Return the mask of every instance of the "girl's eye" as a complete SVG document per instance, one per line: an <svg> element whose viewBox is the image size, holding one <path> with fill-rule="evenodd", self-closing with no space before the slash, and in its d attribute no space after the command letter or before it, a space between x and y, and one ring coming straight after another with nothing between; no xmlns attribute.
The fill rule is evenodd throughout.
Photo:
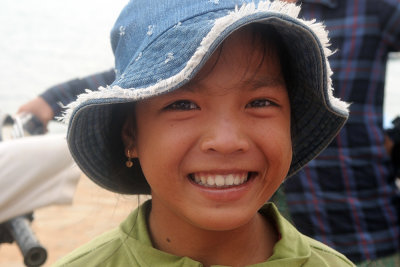
<svg viewBox="0 0 400 267"><path fill-rule="evenodd" d="M167 110L183 110L181 111L190 110L199 109L198 105L195 103L191 101L187 100L178 100L169 105L164 108Z"/></svg>
<svg viewBox="0 0 400 267"><path fill-rule="evenodd" d="M246 108L258 108L267 107L275 104L271 101L267 99L257 99L253 101L252 101L246 105Z"/></svg>

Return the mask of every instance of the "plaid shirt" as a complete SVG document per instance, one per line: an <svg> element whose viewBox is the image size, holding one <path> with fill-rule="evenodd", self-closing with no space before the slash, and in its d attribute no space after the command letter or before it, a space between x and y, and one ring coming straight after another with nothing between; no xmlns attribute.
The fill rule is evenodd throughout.
<svg viewBox="0 0 400 267"><path fill-rule="evenodd" d="M305 234L323 242L346 255L354 262L371 260L399 252L400 217L399 192L394 183L394 175L389 156L384 148L383 115L384 84L386 63L389 51L400 51L400 0L303 0L302 5L302 16L307 19L315 18L324 22L330 34L332 49L339 50L329 59L334 73L333 81L336 96L351 103L349 120L338 136L327 149L294 177L287 180L283 186L291 218L298 229Z"/></svg>

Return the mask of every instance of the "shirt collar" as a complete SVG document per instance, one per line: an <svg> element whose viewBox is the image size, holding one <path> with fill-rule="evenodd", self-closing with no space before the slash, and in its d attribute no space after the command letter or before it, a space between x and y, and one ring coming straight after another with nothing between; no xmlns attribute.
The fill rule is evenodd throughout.
<svg viewBox="0 0 400 267"><path fill-rule="evenodd" d="M120 228L126 247L130 252L140 266L166 266L170 267L183 266L202 266L202 264L187 257L180 257L163 252L152 247L152 244L147 227L147 222L148 214L151 208L151 201L147 201L138 209L133 213L121 224ZM298 232L294 227L281 216L275 206L271 203L267 203L260 211L262 215L272 220L275 224L279 233L281 234L281 239L275 245L273 254L267 262L254 265L255 266L281 266L281 264L287 264L287 266L300 266L305 263L312 253L308 242L305 237Z"/></svg>

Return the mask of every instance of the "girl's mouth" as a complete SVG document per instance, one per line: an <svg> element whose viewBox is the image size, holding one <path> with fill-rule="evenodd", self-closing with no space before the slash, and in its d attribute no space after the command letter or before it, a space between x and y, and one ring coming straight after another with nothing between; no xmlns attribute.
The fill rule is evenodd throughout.
<svg viewBox="0 0 400 267"><path fill-rule="evenodd" d="M198 172L200 173L195 173L189 174L189 178L194 182L199 185L211 188L226 188L241 185L245 183L250 179L256 176L256 172L243 172L235 173L217 174L202 172Z"/></svg>

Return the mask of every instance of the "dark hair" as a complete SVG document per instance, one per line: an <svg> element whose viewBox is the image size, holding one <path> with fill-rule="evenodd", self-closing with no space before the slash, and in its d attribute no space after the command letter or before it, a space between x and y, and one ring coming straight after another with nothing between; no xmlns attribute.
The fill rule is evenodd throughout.
<svg viewBox="0 0 400 267"><path fill-rule="evenodd" d="M280 62L282 74L284 78L287 87L290 88L290 82L294 79L291 79L291 74L290 61L288 55L286 46L281 37L274 26L268 24L256 23L251 23L253 24L246 25L239 29L249 32L252 39L251 41L253 45L260 45L263 50L262 59L261 57L258 64L258 68L260 68L267 57L267 55L278 54L278 58ZM217 53L218 55L213 63L213 67L209 68L207 72L198 74L190 81L194 82L199 81L205 78L212 72L214 68L218 63L221 55L224 48L224 43L222 43L216 50L213 54ZM247 64L251 64L250 60Z"/></svg>
<svg viewBox="0 0 400 267"><path fill-rule="evenodd" d="M288 50L281 36L277 31L275 27L271 25L265 25L261 23L249 24L250 29L253 33L253 42L258 41L255 39L259 37L264 50L263 57L260 61L260 66L268 53L275 52L278 54L278 58L280 62L281 71L284 78L285 82L288 92L290 91L291 85L291 81L293 81L293 77L292 72Z"/></svg>

